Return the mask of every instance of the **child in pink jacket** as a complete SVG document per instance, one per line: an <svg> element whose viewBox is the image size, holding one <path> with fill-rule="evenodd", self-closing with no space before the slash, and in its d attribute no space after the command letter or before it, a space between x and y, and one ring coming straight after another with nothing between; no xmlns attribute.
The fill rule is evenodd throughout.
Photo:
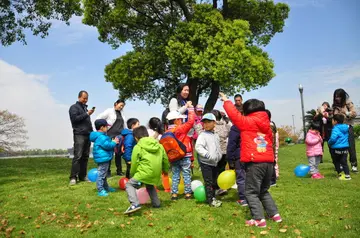
<svg viewBox="0 0 360 238"><path fill-rule="evenodd" d="M322 140L323 142L320 132L321 128L319 122L312 122L309 130L306 136L306 141L305 139L306 147L306 153L308 157L310 169L310 173L312 174L312 179L320 179L324 178L324 176L320 174L318 167L320 163L323 154L322 147Z"/></svg>

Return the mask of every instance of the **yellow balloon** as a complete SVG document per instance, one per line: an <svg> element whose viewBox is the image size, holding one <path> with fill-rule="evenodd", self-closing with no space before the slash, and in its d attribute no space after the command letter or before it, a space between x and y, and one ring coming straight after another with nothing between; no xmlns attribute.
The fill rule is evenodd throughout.
<svg viewBox="0 0 360 238"><path fill-rule="evenodd" d="M217 182L220 188L226 190L230 188L235 184L236 178L235 171L233 170L225 170L227 171L223 171L218 177Z"/></svg>

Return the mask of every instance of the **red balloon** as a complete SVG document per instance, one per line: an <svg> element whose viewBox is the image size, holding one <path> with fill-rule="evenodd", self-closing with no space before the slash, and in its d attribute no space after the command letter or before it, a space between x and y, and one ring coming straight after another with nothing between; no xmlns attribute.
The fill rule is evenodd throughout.
<svg viewBox="0 0 360 238"><path fill-rule="evenodd" d="M120 189L125 190L126 186L126 183L130 180L128 178L124 177L119 180L119 185Z"/></svg>

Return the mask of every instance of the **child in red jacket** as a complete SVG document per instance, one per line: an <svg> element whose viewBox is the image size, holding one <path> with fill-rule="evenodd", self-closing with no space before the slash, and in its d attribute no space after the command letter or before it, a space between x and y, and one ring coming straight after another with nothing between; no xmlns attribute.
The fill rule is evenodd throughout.
<svg viewBox="0 0 360 238"><path fill-rule="evenodd" d="M272 131L270 127L270 121L265 109L265 105L262 101L255 99L250 99L243 104L244 116L239 112L228 98L222 93L220 93L221 100L224 101L224 108L230 119L233 123L241 132L241 152L240 161L245 163L246 169L245 192L246 197L253 219L246 221L246 225L251 226L257 226L262 228L266 227L266 223L263 208L264 207L266 212L271 219L276 222L281 222L282 220L280 216L276 205L268 191L273 171L274 156L274 152L272 147L273 141Z"/></svg>
<svg viewBox="0 0 360 238"><path fill-rule="evenodd" d="M195 115L193 106L191 101L188 101L186 105L188 112L188 121L184 123L183 122L185 115L180 114L178 111L172 111L167 115L167 119L169 123L168 131L172 131L178 140L182 142L186 147L186 152L185 157L181 159L171 163L172 173L172 191L171 200L178 200L178 187L180 180L180 173L182 172L184 180L185 190L185 199L191 199L191 166L192 148L191 139L188 135L188 133L193 127L195 120Z"/></svg>

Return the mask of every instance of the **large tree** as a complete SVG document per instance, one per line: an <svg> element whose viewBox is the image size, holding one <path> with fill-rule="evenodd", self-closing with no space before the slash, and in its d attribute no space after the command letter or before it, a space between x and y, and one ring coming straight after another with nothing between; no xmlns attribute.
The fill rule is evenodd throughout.
<svg viewBox="0 0 360 238"><path fill-rule="evenodd" d="M198 101L200 95L209 96L205 106L206 111L211 110L215 105L220 89L231 95L237 91L251 90L266 85L274 77L273 62L263 49L274 35L283 30L285 20L288 16L289 8L286 4L280 3L275 4L272 0L233 0L213 1L209 4L193 0L84 0L85 12L83 23L98 27L100 41L110 43L115 49L125 42L130 42L134 48L105 67L105 80L111 82L122 98L138 98L154 104L159 98L165 106L180 82L187 82L190 86L190 97L195 105Z"/></svg>
<svg viewBox="0 0 360 238"><path fill-rule="evenodd" d="M24 119L17 115L6 110L0 110L0 152L5 151L9 152L15 149L23 148L25 146L27 137L26 134Z"/></svg>
<svg viewBox="0 0 360 238"><path fill-rule="evenodd" d="M0 40L2 45L7 46L17 41L19 41L26 44L25 35L24 31L29 30L35 35L39 35L43 38L48 35L48 31L51 26L51 20L59 20L64 21L68 24L71 17L75 15L81 16L82 12L81 5L81 0L26 0L0 0Z"/></svg>

